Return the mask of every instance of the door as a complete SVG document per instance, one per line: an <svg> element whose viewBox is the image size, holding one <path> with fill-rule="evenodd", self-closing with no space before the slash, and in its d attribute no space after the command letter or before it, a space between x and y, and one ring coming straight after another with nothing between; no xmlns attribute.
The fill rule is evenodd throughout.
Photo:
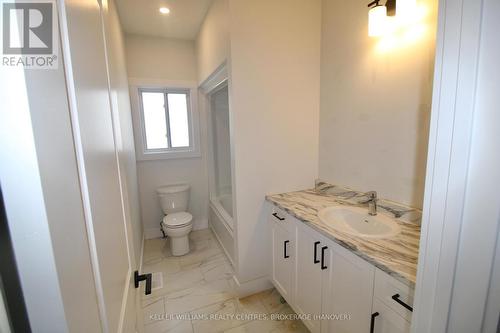
<svg viewBox="0 0 500 333"><path fill-rule="evenodd" d="M373 315L373 333L409 333L410 331L411 324L398 314L377 299L374 299L372 317Z"/></svg>
<svg viewBox="0 0 500 333"><path fill-rule="evenodd" d="M112 58L114 50L110 47L109 40L116 37L110 35L109 19L112 2L108 2L102 10L98 1L86 1L84 6L79 0L64 1L64 18L61 22L62 40L67 75L75 144L85 216L101 323L104 332L136 332L135 292L132 276L137 267L131 223L131 210L127 185L127 177L131 176L123 166L125 152L121 140L121 131L118 110L114 109L119 106L115 99L118 92L113 84L110 62L117 60ZM125 90L127 85L125 76Z"/></svg>
<svg viewBox="0 0 500 333"><path fill-rule="evenodd" d="M289 303L293 303L292 286L292 279L294 264L294 233L287 230L277 224L277 222L272 222L272 279L274 284L280 293Z"/></svg>
<svg viewBox="0 0 500 333"><path fill-rule="evenodd" d="M295 301L296 309L301 315L309 316L320 315L322 308L322 294L323 272L321 268L321 255L322 249L325 245L316 234L316 232L308 230L308 226L301 226L300 224L297 226L296 263ZM320 332L320 321L313 318L303 320L304 324L313 332Z"/></svg>
<svg viewBox="0 0 500 333"><path fill-rule="evenodd" d="M2 192L0 187L0 279L0 333L21 332L28 332L31 330L29 322L20 279L19 278L15 257L7 221L7 217Z"/></svg>
<svg viewBox="0 0 500 333"><path fill-rule="evenodd" d="M350 333L369 332L371 311L373 294L373 285L375 269L372 265L343 248L337 245L332 243L331 260L331 271L329 275L326 288L328 297L324 297L324 312L329 315L335 315L340 317L333 320L324 320L322 332L341 333Z"/></svg>

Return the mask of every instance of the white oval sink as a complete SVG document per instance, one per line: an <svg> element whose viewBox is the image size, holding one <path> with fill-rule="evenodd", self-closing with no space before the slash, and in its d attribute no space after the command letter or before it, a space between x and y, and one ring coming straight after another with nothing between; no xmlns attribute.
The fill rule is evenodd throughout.
<svg viewBox="0 0 500 333"><path fill-rule="evenodd" d="M327 225L339 231L362 237L373 238L386 238L394 236L400 233L401 229L399 225L395 221L388 217L381 214L374 216L369 215L367 209L357 207L333 206L320 210L318 216L321 221Z"/></svg>

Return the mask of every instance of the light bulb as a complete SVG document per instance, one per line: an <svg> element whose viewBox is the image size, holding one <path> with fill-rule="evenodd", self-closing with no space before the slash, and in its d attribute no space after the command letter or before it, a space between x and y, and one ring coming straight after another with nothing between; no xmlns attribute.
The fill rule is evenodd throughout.
<svg viewBox="0 0 500 333"><path fill-rule="evenodd" d="M170 9L166 7L160 7L159 10L161 14L168 14L170 13Z"/></svg>
<svg viewBox="0 0 500 333"><path fill-rule="evenodd" d="M417 0L397 0L396 7L396 16L400 18L408 18L414 15L417 8L416 1Z"/></svg>
<svg viewBox="0 0 500 333"><path fill-rule="evenodd" d="M387 9L385 6L377 5L369 10L368 35L371 37L377 36L381 36L385 32L386 28Z"/></svg>

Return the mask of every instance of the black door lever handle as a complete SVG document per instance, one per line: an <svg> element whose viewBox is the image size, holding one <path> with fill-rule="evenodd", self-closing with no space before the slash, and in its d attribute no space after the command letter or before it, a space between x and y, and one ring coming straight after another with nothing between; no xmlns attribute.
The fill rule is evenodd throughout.
<svg viewBox="0 0 500 333"><path fill-rule="evenodd" d="M145 295L150 295L152 290L152 274L150 273L139 275L139 272L136 270L134 273L134 282L135 288L139 288L139 284L140 282L145 280L146 282L145 291Z"/></svg>

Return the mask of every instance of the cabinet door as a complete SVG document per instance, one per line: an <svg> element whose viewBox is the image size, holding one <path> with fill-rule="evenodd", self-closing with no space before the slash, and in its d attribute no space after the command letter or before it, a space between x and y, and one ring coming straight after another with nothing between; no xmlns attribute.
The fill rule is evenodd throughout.
<svg viewBox="0 0 500 333"><path fill-rule="evenodd" d="M322 286L323 272L321 269L321 253L322 243L316 233L301 228L297 228L296 262L295 305L295 309L300 315L309 316L321 315L322 307ZM304 318L303 322L313 333L320 332L320 321L311 319Z"/></svg>
<svg viewBox="0 0 500 333"><path fill-rule="evenodd" d="M323 320L322 327L322 332L341 333L350 333L369 332L372 306L374 273L375 267L352 253L336 244L332 244L333 249L331 253L331 271L328 276L329 280L326 288L328 296L324 298L323 303L324 313L331 317Z"/></svg>
<svg viewBox="0 0 500 333"><path fill-rule="evenodd" d="M378 333L409 333L411 327L410 323L382 302L375 298L373 305L373 309L374 321L373 319L374 328L373 332Z"/></svg>
<svg viewBox="0 0 500 333"><path fill-rule="evenodd" d="M292 291L292 277L294 270L294 234L291 232L280 226L275 223L272 223L272 279L273 283L280 293L289 303L293 302Z"/></svg>

